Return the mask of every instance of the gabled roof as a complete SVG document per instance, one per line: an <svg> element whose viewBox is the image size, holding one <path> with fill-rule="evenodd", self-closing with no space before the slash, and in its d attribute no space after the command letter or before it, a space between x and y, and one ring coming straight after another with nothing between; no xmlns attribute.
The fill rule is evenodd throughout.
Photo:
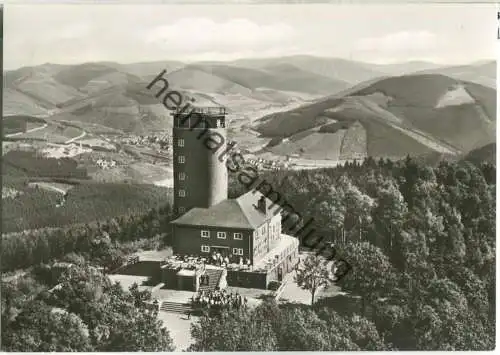
<svg viewBox="0 0 500 355"><path fill-rule="evenodd" d="M223 227L230 228L253 229L257 228L270 219L280 211L279 205L274 205L270 199L266 198L266 214L257 209L258 200L265 195L256 190L247 193L235 199L227 199L209 208L194 208L170 223L175 224L173 225Z"/></svg>

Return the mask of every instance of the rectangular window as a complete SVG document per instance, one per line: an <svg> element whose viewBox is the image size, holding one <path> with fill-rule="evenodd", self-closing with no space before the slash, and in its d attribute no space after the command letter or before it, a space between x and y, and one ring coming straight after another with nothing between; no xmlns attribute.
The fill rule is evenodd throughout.
<svg viewBox="0 0 500 355"><path fill-rule="evenodd" d="M178 157L178 162L182 164L185 163L185 156L181 155Z"/></svg>
<svg viewBox="0 0 500 355"><path fill-rule="evenodd" d="M180 147L184 147L184 139L180 138L178 141L178 146Z"/></svg>
<svg viewBox="0 0 500 355"><path fill-rule="evenodd" d="M220 239L226 239L226 232L217 232L217 238Z"/></svg>
<svg viewBox="0 0 500 355"><path fill-rule="evenodd" d="M180 172L179 175L179 180L185 180L186 175L185 174L184 172Z"/></svg>
<svg viewBox="0 0 500 355"><path fill-rule="evenodd" d="M179 193L179 197L185 197L186 193L185 194L185 190L180 189L178 195Z"/></svg>
<svg viewBox="0 0 500 355"><path fill-rule="evenodd" d="M234 240L242 240L243 238L242 233L234 233Z"/></svg>
<svg viewBox="0 0 500 355"><path fill-rule="evenodd" d="M234 255L238 255L242 256L243 254L243 249L241 248L233 248L233 253Z"/></svg>
<svg viewBox="0 0 500 355"><path fill-rule="evenodd" d="M210 238L210 232L208 231L202 230L201 233L201 237L204 238Z"/></svg>
<svg viewBox="0 0 500 355"><path fill-rule="evenodd" d="M210 247L205 245L201 245L201 251L205 253L208 253L210 251Z"/></svg>
<svg viewBox="0 0 500 355"><path fill-rule="evenodd" d="M179 211L180 213L184 213L185 211L185 207L179 207Z"/></svg>

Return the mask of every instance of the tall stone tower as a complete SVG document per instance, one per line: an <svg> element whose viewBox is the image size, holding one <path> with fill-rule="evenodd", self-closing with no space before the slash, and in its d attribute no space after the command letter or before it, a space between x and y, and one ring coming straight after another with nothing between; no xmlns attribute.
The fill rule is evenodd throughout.
<svg viewBox="0 0 500 355"><path fill-rule="evenodd" d="M219 159L220 154L226 150L226 111L224 107L195 107L192 112L173 112L174 119L173 134L173 148L174 198L174 213L179 216L187 212L193 207L208 208L228 198L228 180L226 164L224 159Z"/></svg>

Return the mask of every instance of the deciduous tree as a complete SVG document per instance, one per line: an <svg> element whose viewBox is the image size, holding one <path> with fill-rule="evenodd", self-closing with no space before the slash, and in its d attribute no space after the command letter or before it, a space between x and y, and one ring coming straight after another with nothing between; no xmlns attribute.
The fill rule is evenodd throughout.
<svg viewBox="0 0 500 355"><path fill-rule="evenodd" d="M314 304L316 294L318 290L332 282L330 275L331 271L328 268L326 261L323 257L316 255L308 255L298 266L296 272L295 281L301 288L311 292L311 305Z"/></svg>

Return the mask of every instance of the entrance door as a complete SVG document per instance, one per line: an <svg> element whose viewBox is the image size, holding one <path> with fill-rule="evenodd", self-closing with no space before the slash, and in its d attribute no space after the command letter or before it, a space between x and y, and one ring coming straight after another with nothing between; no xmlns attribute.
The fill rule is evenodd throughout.
<svg viewBox="0 0 500 355"><path fill-rule="evenodd" d="M228 258L230 255L230 249L229 247L221 246L211 246L210 251L210 253L220 253L225 259L226 255Z"/></svg>
<svg viewBox="0 0 500 355"><path fill-rule="evenodd" d="M283 271L281 266L279 267L278 268L278 281L281 282L283 277Z"/></svg>

